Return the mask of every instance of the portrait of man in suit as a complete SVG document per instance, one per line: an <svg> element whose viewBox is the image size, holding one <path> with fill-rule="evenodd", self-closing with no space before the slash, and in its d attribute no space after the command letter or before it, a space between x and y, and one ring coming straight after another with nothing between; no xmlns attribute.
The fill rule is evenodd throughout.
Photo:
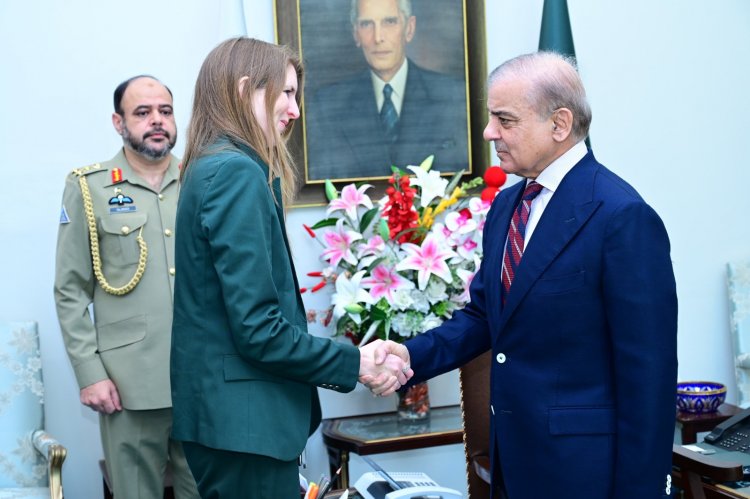
<svg viewBox="0 0 750 499"><path fill-rule="evenodd" d="M430 155L435 155L433 167L443 172L470 171L469 132L467 122L467 90L465 55L463 39L463 12L460 3L441 11L441 23L452 24L461 37L458 44L422 44L415 50L407 50L417 37L418 24L411 0L352 0L349 5L348 31L355 44L337 52L327 51L320 41L312 42L312 34L305 40L306 13L302 11L302 49L309 72L304 110L306 157L306 182L385 177L390 176L392 164L401 168L419 163ZM428 70L429 57L453 59L452 73L434 70L440 63L433 60ZM320 47L334 66L315 69L320 52L311 47ZM343 2L339 0L333 10L340 9ZM323 2L318 10L335 2ZM431 6L422 2L422 9L427 11ZM332 80L331 73L344 75ZM318 21L308 21L310 28ZM415 62L418 57L426 61Z"/></svg>

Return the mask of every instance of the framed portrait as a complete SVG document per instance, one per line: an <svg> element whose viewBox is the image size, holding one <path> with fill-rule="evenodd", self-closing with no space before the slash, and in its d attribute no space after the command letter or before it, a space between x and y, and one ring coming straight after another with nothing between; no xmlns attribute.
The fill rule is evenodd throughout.
<svg viewBox="0 0 750 499"><path fill-rule="evenodd" d="M465 0L274 0L277 43L289 45L301 55L306 71L301 117L289 141L302 185L296 206L325 205L324 184L327 179L335 183L368 182L383 190L394 165L404 170L407 165L417 165L430 155L434 155L433 168L447 175L460 171L471 176L482 174L489 159L488 149L481 138L486 116L484 88L486 69L484 3Z"/></svg>

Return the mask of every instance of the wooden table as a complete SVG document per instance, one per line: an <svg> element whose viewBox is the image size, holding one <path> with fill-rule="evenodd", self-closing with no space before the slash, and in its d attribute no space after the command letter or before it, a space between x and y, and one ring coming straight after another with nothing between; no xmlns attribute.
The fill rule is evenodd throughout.
<svg viewBox="0 0 750 499"><path fill-rule="evenodd" d="M741 407L726 403L721 405L717 411L712 413L698 414L694 414L677 411L676 416L676 422L677 426L681 431L682 444L687 444L696 443L697 439L697 433L710 431L717 425L734 415L742 411Z"/></svg>
<svg viewBox="0 0 750 499"><path fill-rule="evenodd" d="M456 405L431 409L430 417L426 421L416 422L399 422L396 412L383 413L341 418L323 419L322 424L322 437L328 453L331 476L341 467L337 488L348 488L350 483L348 465L350 452L362 455L417 449L464 442L460 406Z"/></svg>

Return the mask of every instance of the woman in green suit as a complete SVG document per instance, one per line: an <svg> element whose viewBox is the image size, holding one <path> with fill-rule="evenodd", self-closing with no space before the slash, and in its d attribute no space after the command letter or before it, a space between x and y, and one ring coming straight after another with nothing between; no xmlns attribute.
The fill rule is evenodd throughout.
<svg viewBox="0 0 750 499"><path fill-rule="evenodd" d="M359 350L353 346L309 335L303 306L286 235L283 206L294 191L294 169L285 143L294 120L298 119L304 70L298 57L287 48L243 37L228 40L215 48L204 62L197 80L181 176L182 186L176 221L176 268L171 374L174 420L172 437L183 442L187 459L203 498L299 498L297 459L321 418L316 386L348 393L358 381L371 382L375 393L388 394L401 386L413 374L399 357L391 357L383 365L374 365L374 343Z"/></svg>

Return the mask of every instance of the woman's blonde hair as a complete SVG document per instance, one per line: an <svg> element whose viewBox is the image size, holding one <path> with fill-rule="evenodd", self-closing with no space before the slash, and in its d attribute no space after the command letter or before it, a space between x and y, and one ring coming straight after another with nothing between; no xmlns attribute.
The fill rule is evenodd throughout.
<svg viewBox="0 0 750 499"><path fill-rule="evenodd" d="M274 123L273 113L275 102L284 90L288 65L292 64L297 75L298 83L296 98L298 106L301 101L304 82L304 69L298 56L289 48L245 37L239 37L224 41L210 52L203 63L196 82L191 119L187 131L187 140L181 174L182 179L192 162L208 152L207 148L222 136L252 148L269 167L269 186L275 178L280 178L283 200L287 207L296 190L296 171L285 141L291 133L293 121L280 134ZM252 111L252 97L258 89L265 89L265 101L266 117L256 117ZM268 129L271 139L263 130L259 121L264 119L269 124ZM239 83L243 77L247 77L241 91Z"/></svg>

